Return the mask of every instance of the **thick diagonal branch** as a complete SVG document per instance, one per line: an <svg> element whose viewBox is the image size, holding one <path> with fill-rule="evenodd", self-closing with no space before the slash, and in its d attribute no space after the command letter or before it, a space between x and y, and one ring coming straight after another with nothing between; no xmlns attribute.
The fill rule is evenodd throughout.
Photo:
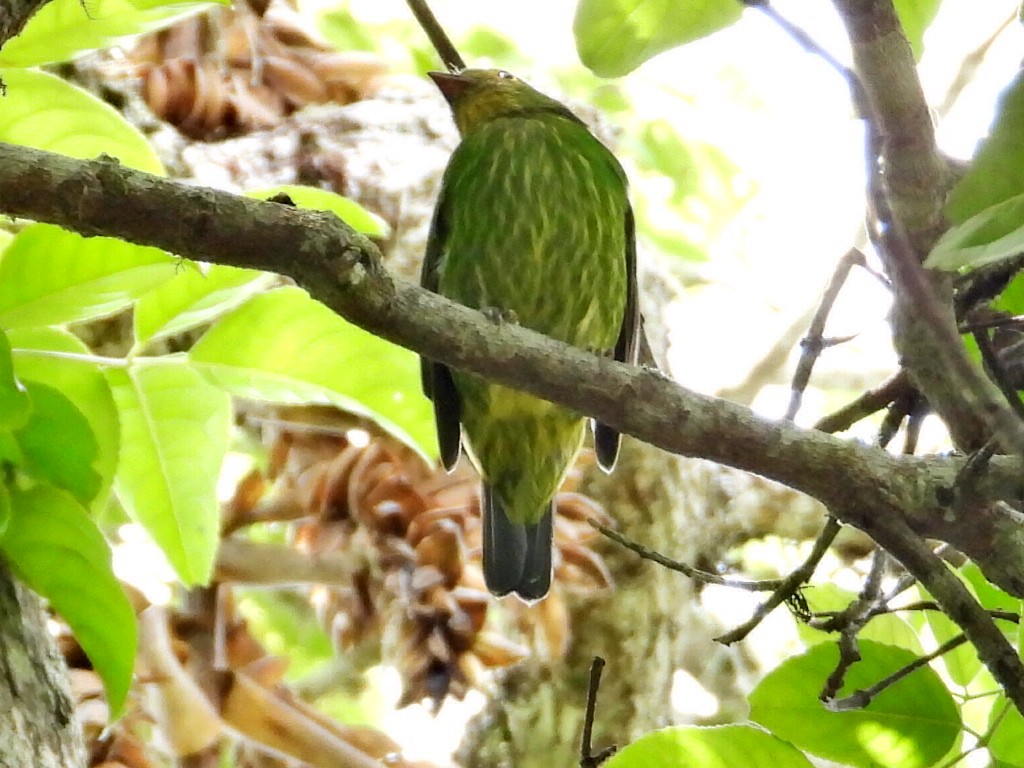
<svg viewBox="0 0 1024 768"><path fill-rule="evenodd" d="M837 519L866 531L908 567L962 626L1009 695L1024 711L1024 667L987 615L953 574L926 559L920 536L940 537L972 555L994 580L1015 594L1024 594L1024 561L1016 535L1020 524L1007 505L981 504L982 510L1007 509L1005 517L952 506L953 488L963 459L902 457L791 424L760 419L745 407L685 390L656 372L599 358L517 326L492 323L481 314L390 276L382 269L376 247L333 216L189 186L125 168L111 160L79 161L40 151L0 144L0 208L6 213L54 223L88 236L106 235L161 248L194 259L288 274L334 311L363 328L427 356L580 410L618 429L673 453L701 457L760 474L821 499ZM971 489L979 499L1023 497L1024 461L995 457Z"/></svg>

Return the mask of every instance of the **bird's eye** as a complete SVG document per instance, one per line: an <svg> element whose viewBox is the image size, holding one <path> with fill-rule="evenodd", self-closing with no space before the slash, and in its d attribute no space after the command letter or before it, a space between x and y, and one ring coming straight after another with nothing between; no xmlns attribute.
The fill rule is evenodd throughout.
<svg viewBox="0 0 1024 768"><path fill-rule="evenodd" d="M503 70L499 70L497 74L499 78L507 80L513 80L517 79L509 72Z"/></svg>

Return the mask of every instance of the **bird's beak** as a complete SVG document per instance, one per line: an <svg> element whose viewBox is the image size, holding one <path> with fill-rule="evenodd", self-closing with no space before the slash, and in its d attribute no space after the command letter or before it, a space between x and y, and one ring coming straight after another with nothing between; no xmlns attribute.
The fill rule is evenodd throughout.
<svg viewBox="0 0 1024 768"><path fill-rule="evenodd" d="M435 83L445 98L450 103L454 103L470 86L473 80L457 73L440 72L432 71L427 73Z"/></svg>

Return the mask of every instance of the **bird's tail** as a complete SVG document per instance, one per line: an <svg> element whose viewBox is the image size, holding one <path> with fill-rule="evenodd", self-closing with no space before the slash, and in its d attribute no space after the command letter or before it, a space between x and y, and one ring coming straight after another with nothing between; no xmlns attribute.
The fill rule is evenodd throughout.
<svg viewBox="0 0 1024 768"><path fill-rule="evenodd" d="M491 592L499 596L514 592L525 601L535 601L544 597L549 590L552 572L552 522L553 512L551 503L537 524L523 525L512 521L490 487L485 483L482 490L483 524L483 563L485 582Z"/></svg>

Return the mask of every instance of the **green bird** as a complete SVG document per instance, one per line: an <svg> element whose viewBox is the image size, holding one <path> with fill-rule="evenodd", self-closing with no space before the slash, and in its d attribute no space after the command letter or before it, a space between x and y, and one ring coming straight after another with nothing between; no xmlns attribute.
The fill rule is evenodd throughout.
<svg viewBox="0 0 1024 768"><path fill-rule="evenodd" d="M504 71L467 69L457 73L429 73L451 107L462 139L447 165L432 222L421 277L422 286L462 304L517 323L561 341L622 361L635 362L639 322L635 268L634 220L628 198L626 175L613 155L567 107ZM514 592L527 602L547 595L552 575L553 498L581 446L586 421L580 413L425 359L422 363L423 388L434 407L441 459L448 471L456 464L463 442L481 477L483 568L488 589L499 596ZM609 472L617 457L620 435L607 425L593 423L599 465Z"/></svg>

